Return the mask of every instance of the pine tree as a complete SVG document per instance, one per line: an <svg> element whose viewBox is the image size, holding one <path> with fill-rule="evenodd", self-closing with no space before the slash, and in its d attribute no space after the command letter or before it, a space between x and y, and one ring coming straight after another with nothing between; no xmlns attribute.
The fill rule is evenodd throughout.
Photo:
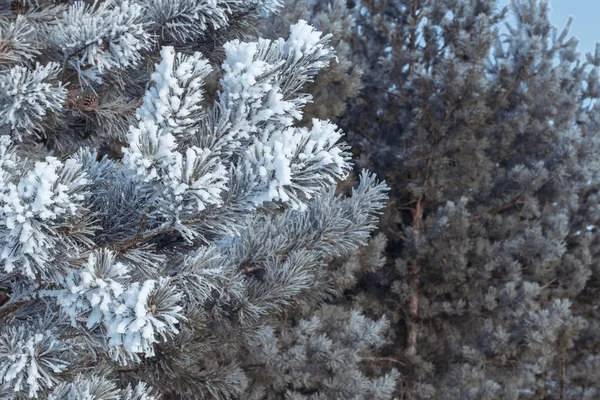
<svg viewBox="0 0 600 400"><path fill-rule="evenodd" d="M598 68L600 64L600 48L582 60L576 50L577 40L551 26L548 16L548 2L536 0L512 0L509 10L499 8L500 2L476 0L416 0L380 1L362 0L353 4L359 30L351 42L356 61L365 72L361 95L341 120L362 163L385 177L391 187L391 202L383 221L390 243L387 250L390 261L385 269L363 281L366 290L355 297L373 315L386 312L395 330L395 344L387 349L402 374L399 392L406 399L589 399L598 397L598 299L597 237L598 215Z"/></svg>
<svg viewBox="0 0 600 400"><path fill-rule="evenodd" d="M106 73L150 60L144 51L153 43L138 14L159 10L154 19L166 40L186 40L190 48L206 29L220 30L238 8L259 4L230 1L154 1L145 4L123 0L30 9L23 3L28 20L40 24L40 30L22 28L37 36L47 28L69 59L30 68L25 43L11 57L21 57L1 76L7 89L1 104L11 135L0 135L0 393L1 399L83 399L106 400L197 399L280 398L289 394L299 398L324 398L345 381L357 398L390 400L398 374L394 369L362 371L360 362L386 342L387 320L362 317L359 310L323 304L353 282L359 248L367 242L386 201L387 186L364 170L357 187L348 195L336 194L336 183L346 178L351 167L348 146L341 142L342 132L330 121L313 119L309 128L297 125L311 96L300 91L333 57L329 39L302 20L291 26L288 39L245 41L234 39L223 44L224 55L217 93L208 93L205 85L213 66L201 52L162 45L159 60L124 134L123 157L114 161L76 140L76 151L63 158L31 152L23 136L48 130L46 115L64 113L63 99L69 99L71 86L48 81L70 69L84 82L100 74L103 87L109 88ZM259 379L297 350L304 352L299 371L282 370L273 386ZM278 328L295 336L274 346L271 339ZM3 32L20 32L15 25L24 22L19 16ZM317 381L306 385L301 377L310 375ZM213 106L206 106L205 96L215 98ZM382 257L363 255L377 264ZM51 55L48 47L35 51Z"/></svg>
<svg viewBox="0 0 600 400"><path fill-rule="evenodd" d="M355 287L357 276L365 271L365 265L372 272L384 267L385 259L384 253L386 238L380 234L372 238L368 245L344 259L339 259L329 265L326 275L320 276L319 283L313 290L316 300L323 291L329 292L328 302L317 309L305 308L305 312L292 315L277 326L263 326L252 345L247 360L250 382L243 398L252 399L274 399L287 398L301 400L324 399L391 400L393 396L399 375L397 370L381 364L382 357L377 354L388 344L389 321L385 316L374 320L363 316L364 312L357 303L345 300L343 294Z"/></svg>
<svg viewBox="0 0 600 400"><path fill-rule="evenodd" d="M356 29L354 16L346 6L345 0L312 1L308 0L285 0L281 11L272 15L266 28L265 36L282 36L288 30L290 25L296 23L300 20L307 20L320 31L331 36L330 42L335 51L335 56L327 67L316 77L315 82L308 82L304 90L312 95L313 101L305 106L303 117L303 123L309 125L313 118L332 118L337 117L343 113L349 100L357 96L361 87L361 80L362 70L353 62L352 49L348 42Z"/></svg>
<svg viewBox="0 0 600 400"><path fill-rule="evenodd" d="M48 0L6 0L0 6L0 132L26 144L42 143L56 154L70 155L82 146L104 147L120 157L120 146L125 142L129 125L135 122L136 110L141 102L155 63L159 62L161 46L172 46L178 51L189 55L199 51L216 68L224 59L223 43L236 38L255 39L259 22L281 7L278 0L83 0L70 1Z"/></svg>

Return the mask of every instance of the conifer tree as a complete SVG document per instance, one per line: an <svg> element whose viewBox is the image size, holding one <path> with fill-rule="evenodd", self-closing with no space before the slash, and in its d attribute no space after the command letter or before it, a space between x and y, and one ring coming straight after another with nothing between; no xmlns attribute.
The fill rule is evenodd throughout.
<svg viewBox="0 0 600 400"><path fill-rule="evenodd" d="M70 1L48 0L8 0L0 2L0 127L0 132L26 144L42 143L56 154L72 154L81 146L109 146L120 157L120 147L125 141L129 125L135 121L136 110L140 105L155 64L160 61L161 46L172 46L178 51L188 54L199 52L216 68L224 59L223 43L233 39L255 39L259 21L280 8L279 0L83 0Z"/></svg>
<svg viewBox="0 0 600 400"><path fill-rule="evenodd" d="M354 282L359 257L381 261L381 237L362 256L356 253L369 239L385 203L388 187L364 170L356 188L346 195L336 193L336 183L346 178L352 165L341 130L329 120L313 119L308 127L301 126L302 110L312 97L300 91L333 57L329 39L303 21L291 25L287 39L230 40L223 43L218 88L213 94L207 86L215 60L196 50L229 37L228 23L240 28L252 23L252 15L273 2L159 0L146 2L108 0L103 2L74 2L69 5L14 1L7 10L20 16L3 19L0 26L6 50L2 60L0 114L5 131L0 136L0 399L80 400L224 399L328 398L346 384L344 395L362 399L391 400L398 374L395 369L362 371L361 361L370 359L372 350L386 344L387 318L368 319L356 308L324 304ZM61 80L72 75L80 85L111 91L119 103L132 100L134 114L124 120L122 158L111 159L86 146L89 141L73 140L65 158L35 150L27 139L37 135L49 139L54 123L67 114L73 82ZM94 129L93 144L99 129L114 129L101 120ZM154 50L160 54L154 67L135 68L154 61ZM83 133L81 126L67 124L73 133Z"/></svg>
<svg viewBox="0 0 600 400"><path fill-rule="evenodd" d="M382 174L391 186L391 203L384 218L384 230L390 240L388 266L362 282L367 289L356 298L375 315L386 312L395 330L395 344L387 349L402 375L399 393L406 399L592 399L599 395L597 364L600 335L596 305L598 301L598 175L600 156L598 144L598 68L600 64L600 49L584 58L576 51L577 40L551 26L548 16L549 4L539 0L512 0L507 11L500 2L476 0L397 0L381 1L361 0L353 3L359 30L351 42L356 61L365 72L361 96L341 119L363 164Z"/></svg>
<svg viewBox="0 0 600 400"><path fill-rule="evenodd" d="M313 118L332 118L337 117L343 113L349 100L357 96L361 86L360 79L363 71L354 62L352 58L352 49L349 42L355 30L355 19L351 11L346 6L346 0L329 0L316 2L308 0L285 0L280 12L272 14L265 33L268 36L282 36L289 28L290 24L294 24L299 20L307 20L319 30L331 36L331 44L335 51L335 56L327 67L316 77L315 82L309 82L304 89L313 96L313 101L305 106L303 122L309 125Z"/></svg>

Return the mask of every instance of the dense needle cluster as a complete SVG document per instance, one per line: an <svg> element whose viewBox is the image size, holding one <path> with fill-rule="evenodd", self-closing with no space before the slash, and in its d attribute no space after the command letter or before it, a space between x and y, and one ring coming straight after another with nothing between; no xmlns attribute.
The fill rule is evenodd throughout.
<svg viewBox="0 0 600 400"><path fill-rule="evenodd" d="M313 314L338 290L333 274L353 274L355 263L327 267L334 259L345 260L366 244L385 203L387 187L363 171L357 188L347 195L336 194L335 185L351 171L350 158L338 127L328 120L313 119L310 128L297 124L311 96L300 91L334 57L329 39L302 20L291 26L287 39L237 39L221 42L231 18L257 18L277 8L271 3L223 1L110 1L76 2L66 5L22 2L1 20L2 40L9 42L0 71L2 131L0 154L0 397L10 399L134 399L175 398L190 399L271 398L277 393L302 390L303 381L290 369L274 389L259 383L257 367L267 371L273 365L263 357L266 341L287 313ZM352 394L370 393L369 398L390 399L398 373L367 378L359 369L359 360L383 342L387 325L382 319L375 327L355 309L339 322L364 345L354 348L335 335L318 356L312 353L321 339L316 325L295 347L311 359L316 377L325 367L338 386L349 373L356 382ZM121 146L120 157L111 159L89 145L100 145L109 131L108 145ZM136 104L129 116L118 116L105 108L107 104ZM222 55L205 55L201 43L222 46ZM77 118L83 118L91 136L83 137ZM73 134L69 146L61 147L59 136ZM310 389L326 393L331 383ZM157 64L136 68L154 59Z"/></svg>
<svg viewBox="0 0 600 400"><path fill-rule="evenodd" d="M12 400L129 400L182 399L227 400L597 399L600 395L600 273L599 208L600 140L600 48L583 56L577 52L577 40L549 23L549 2L541 0L460 0L8 0L0 3L0 398Z"/></svg>
<svg viewBox="0 0 600 400"><path fill-rule="evenodd" d="M351 41L356 62L364 69L363 90L339 122L349 135L361 165L380 173L391 187L390 202L381 225L389 239L387 267L363 280L366 289L356 299L375 314L384 313L393 321L394 343L387 351L401 371L401 395L411 399L592 399L600 394L595 366L600 340L598 325L598 248L597 244L599 157L598 116L600 49L583 57L577 51L577 40L550 24L548 1L514 0L505 8L503 2L472 0L431 1L413 0L387 1L360 0L354 3L357 31Z"/></svg>

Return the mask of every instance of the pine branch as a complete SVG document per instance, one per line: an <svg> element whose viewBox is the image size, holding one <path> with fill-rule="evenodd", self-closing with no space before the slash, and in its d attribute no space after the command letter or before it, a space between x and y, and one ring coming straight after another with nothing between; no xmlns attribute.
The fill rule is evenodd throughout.
<svg viewBox="0 0 600 400"><path fill-rule="evenodd" d="M470 217L471 222L477 221L487 216L494 215L498 214L515 206L523 202L524 194L522 193L515 197L516 198L509 202L497 207L495 207L487 211L482 214ZM540 186L537 190L539 190L542 188L554 178L550 176L542 182Z"/></svg>

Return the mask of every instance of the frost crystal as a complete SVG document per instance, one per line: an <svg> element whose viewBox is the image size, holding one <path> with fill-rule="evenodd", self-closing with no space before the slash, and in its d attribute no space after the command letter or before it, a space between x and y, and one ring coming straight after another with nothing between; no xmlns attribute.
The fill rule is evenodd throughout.
<svg viewBox="0 0 600 400"><path fill-rule="evenodd" d="M336 143L342 136L333 124L313 119L313 129L297 128L293 127L294 120L302 118L301 108L310 100L309 96L292 95L320 69L327 65L332 51L327 44L328 37L324 38L304 21L291 26L288 40L271 41L262 39L255 43L245 43L235 40L224 45L227 57L223 65L224 75L221 81L222 90L219 94L219 102L224 129L221 135L221 143L228 143L230 153L246 139L250 142L242 153L244 173L247 179L253 181L252 192L248 199L252 207L271 201L280 201L300 209L304 208L304 202L309 199L321 188L337 179L344 179L349 164L345 144Z"/></svg>
<svg viewBox="0 0 600 400"><path fill-rule="evenodd" d="M179 333L175 326L181 317L179 306L169 307L168 311L162 312L162 306L151 299L160 290L169 292L161 302L177 303L181 295L167 289L168 281L162 277L159 281L149 280L130 283L129 278L130 267L120 262L116 262L114 252L102 251L90 255L87 262L78 271L72 271L60 282L64 289L52 293L62 310L71 320L72 326L77 326L77 318L82 315L86 315L86 329L92 329L101 324L106 330L109 343L113 346L123 346L126 351L133 353L143 353L147 356L154 355L153 344L165 339L170 335Z"/></svg>
<svg viewBox="0 0 600 400"><path fill-rule="evenodd" d="M50 81L55 79L60 69L59 63L49 63L44 66L37 63L34 70L19 65L12 68L5 73L0 73L0 125L9 125L17 134L34 132L39 130L41 121L48 110L59 110L66 99L66 90L61 84L53 85Z"/></svg>
<svg viewBox="0 0 600 400"><path fill-rule="evenodd" d="M126 68L137 64L141 57L140 51L149 48L151 41L149 33L144 30L144 24L142 20L143 7L138 3L126 0L119 1L109 0L101 3L95 2L90 6L82 2L76 2L65 11L62 23L55 28L53 41L64 53L69 55L70 61L77 69L87 65L96 67L100 73L106 68Z"/></svg>
<svg viewBox="0 0 600 400"><path fill-rule="evenodd" d="M209 28L216 30L226 25L228 20L228 11L230 12L226 2L221 0L150 0L146 6L149 14L156 25L160 27L163 35L169 38L184 41L197 39L203 35L205 31Z"/></svg>
<svg viewBox="0 0 600 400"><path fill-rule="evenodd" d="M25 275L34 278L39 273L44 273L46 264L52 260L51 252L55 245L56 233L51 226L71 215L75 214L78 209L78 204L85 196L80 192L87 182L85 178L75 172L80 168L75 160L67 160L64 164L52 157L47 157L45 162L36 162L34 168L16 182L5 180L3 189L0 193L0 228L0 259L4 264L4 270L9 273L18 267Z"/></svg>
<svg viewBox="0 0 600 400"><path fill-rule="evenodd" d="M18 62L24 60L29 60L40 53L29 39L34 30L27 22L27 17L20 15L12 22L0 20L0 65Z"/></svg>
<svg viewBox="0 0 600 400"><path fill-rule="evenodd" d="M203 96L203 80L211 69L199 53L189 56L175 53L172 47L164 47L161 53L162 60L152 77L155 85L145 94L143 106L137 112L139 122L137 127L130 127L128 135L129 147L124 149L124 163L134 170L145 182L155 182L166 197L161 206L168 212L177 215L183 210L202 211L210 204L219 205L222 201L219 194L227 188L228 175L224 165L209 149L193 146L180 150L179 140L189 140L195 133L194 123L204 115L201 103Z"/></svg>
<svg viewBox="0 0 600 400"><path fill-rule="evenodd" d="M343 152L343 148L337 144L342 135L335 125L331 123L314 119L312 129L300 128L289 128L280 132L275 132L262 140L256 138L246 151L247 170L252 171L252 175L258 177L258 193L250 199L258 205L266 201L278 200L284 202L288 202L295 208L303 208L303 205L288 188L293 187L299 188L305 198L310 199L320 189L319 182L323 170L331 170L332 176L325 176L326 183L334 183L333 175L342 179L346 176L348 157ZM314 185L307 184L314 181Z"/></svg>
<svg viewBox="0 0 600 400"><path fill-rule="evenodd" d="M29 397L35 397L40 390L53 387L56 381L53 376L64 371L69 364L61 356L68 349L48 330L42 331L28 324L24 324L17 327L11 327L0 333L0 383L11 387L14 392L26 391Z"/></svg>
<svg viewBox="0 0 600 400"><path fill-rule="evenodd" d="M98 394L102 395L102 400L155 400L156 398L148 394L148 388L146 384L142 382L137 384L134 388L128 386L124 389L119 389L114 382L95 376L86 376L78 375L73 382L66 384L64 383L58 386L49 396L46 400L80 400L99 399Z"/></svg>

